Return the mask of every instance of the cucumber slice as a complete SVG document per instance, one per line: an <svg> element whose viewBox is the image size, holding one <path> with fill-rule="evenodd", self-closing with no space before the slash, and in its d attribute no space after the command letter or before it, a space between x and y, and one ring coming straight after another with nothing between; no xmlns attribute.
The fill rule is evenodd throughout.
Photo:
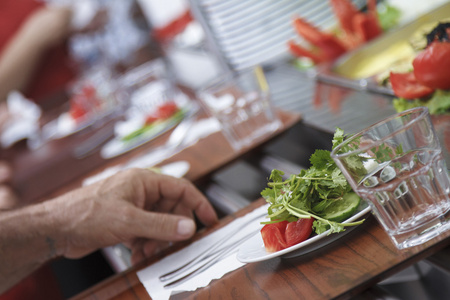
<svg viewBox="0 0 450 300"><path fill-rule="evenodd" d="M352 192L353 193L348 193L344 195L342 200L336 201L330 205L326 208L321 216L326 219L337 222L341 222L347 219L353 215L358 207L360 203L361 199L357 194Z"/></svg>

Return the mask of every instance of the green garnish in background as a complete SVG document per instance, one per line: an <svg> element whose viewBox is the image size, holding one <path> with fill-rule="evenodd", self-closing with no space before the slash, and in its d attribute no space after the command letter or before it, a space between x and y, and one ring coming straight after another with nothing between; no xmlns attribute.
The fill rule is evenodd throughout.
<svg viewBox="0 0 450 300"><path fill-rule="evenodd" d="M442 114L446 114L450 113L450 92L442 90L436 90L430 99L413 99L395 98L393 101L393 106L397 112L401 112L406 110L412 108L423 106L428 107L430 114L435 115Z"/></svg>
<svg viewBox="0 0 450 300"><path fill-rule="evenodd" d="M400 18L402 14L400 10L394 6L390 5L386 3L381 3L377 5L378 20L379 18L380 26L382 27L383 31L386 31L397 26L399 22Z"/></svg>
<svg viewBox="0 0 450 300"><path fill-rule="evenodd" d="M315 220L313 226L315 233L320 234L330 229L330 233L344 231L346 226L353 226L361 224L364 220L350 223L339 223L352 216L359 204L359 199L354 192L344 176L333 160L330 155L330 151L324 150L317 150L310 156L311 168L303 170L297 175L292 175L286 180L283 179L284 172L275 169L270 174L268 186L260 193L266 201L271 204L268 209L269 218L272 220L263 224L280 222L285 220L294 221L300 218L308 218L313 217ZM342 143L345 137L342 129L337 128L333 140L333 148ZM336 208L342 209L342 219L332 220L327 219L323 216L331 215L330 210L333 209L333 215L336 215ZM353 193L356 197L350 196Z"/></svg>
<svg viewBox="0 0 450 300"><path fill-rule="evenodd" d="M172 116L167 119L163 120L159 120L153 123L143 126L143 127L136 130L121 138L122 142L129 142L133 140L146 134L150 134L153 129L156 133L157 132L163 129L172 123L177 123L181 121L184 117L186 113L185 110L179 109L179 110L172 115Z"/></svg>

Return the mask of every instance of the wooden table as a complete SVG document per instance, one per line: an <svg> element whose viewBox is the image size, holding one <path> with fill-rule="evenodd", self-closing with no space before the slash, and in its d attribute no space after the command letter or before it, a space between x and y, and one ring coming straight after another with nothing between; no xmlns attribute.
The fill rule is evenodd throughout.
<svg viewBox="0 0 450 300"><path fill-rule="evenodd" d="M261 262L247 264L243 267L227 274L219 280L214 280L206 287L193 292L179 294L172 297L174 299L325 299L348 299L363 292L378 282L423 259L437 252L450 244L450 232L435 240L418 247L402 251L398 251L385 232L373 217L369 217L365 222L356 229L329 245L306 255L288 259L277 258ZM137 271L155 262L183 246L179 245L170 249L157 257L152 257L141 264L111 278L76 296L71 300L106 299L119 299L124 300L151 299L136 275ZM264 203L262 198L236 214L225 217L216 228L208 229L197 234L197 239Z"/></svg>
<svg viewBox="0 0 450 300"><path fill-rule="evenodd" d="M369 216L365 222L356 229L329 245L306 255L288 259L277 258L261 262L248 264L241 268L227 274L219 280L214 280L206 287L193 292L186 292L171 297L175 299L243 299L349 299L356 295L360 295L377 283L422 260L436 253L450 245L449 232L420 246L401 251L396 248L382 228L373 217ZM181 248L186 244L182 244L173 247L158 256L150 258L141 264L111 278L76 296L71 300L106 299L119 299L123 300L136 299L151 299L148 293L137 277L136 272ZM221 220L217 227L199 232L194 239L198 239L223 225L261 205L265 202L261 199L233 215L228 216ZM449 141L448 117L441 117L433 120L439 133L444 132L442 136L444 141Z"/></svg>

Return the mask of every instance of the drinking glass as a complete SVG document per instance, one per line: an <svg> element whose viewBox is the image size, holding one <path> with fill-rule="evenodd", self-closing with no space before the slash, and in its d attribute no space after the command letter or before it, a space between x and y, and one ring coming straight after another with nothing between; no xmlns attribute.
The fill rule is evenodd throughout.
<svg viewBox="0 0 450 300"><path fill-rule="evenodd" d="M263 73L262 68L256 68L233 73L226 73L198 91L198 97L203 106L208 114L214 117L220 122L223 134L235 150L239 150L257 140L277 130L282 125L277 117L270 100L270 95L268 86Z"/></svg>
<svg viewBox="0 0 450 300"><path fill-rule="evenodd" d="M428 108L420 107L405 111L387 118L352 136L333 149L331 156L343 173L356 193L368 202L375 216L384 228L398 249L419 245L435 237L449 228L450 206L450 180L448 172L439 142L430 119Z"/></svg>

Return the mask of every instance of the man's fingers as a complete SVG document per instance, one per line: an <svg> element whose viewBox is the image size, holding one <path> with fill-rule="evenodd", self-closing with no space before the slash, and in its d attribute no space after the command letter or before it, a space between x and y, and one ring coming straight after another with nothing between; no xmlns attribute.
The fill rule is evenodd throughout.
<svg viewBox="0 0 450 300"><path fill-rule="evenodd" d="M11 209L16 207L19 203L18 199L16 195L12 189L8 186L6 185L0 184L0 210L7 209Z"/></svg>
<svg viewBox="0 0 450 300"><path fill-rule="evenodd" d="M211 225L217 222L217 215L212 206L206 198L190 181L183 179L178 179L168 176L160 174L157 174L159 182L158 187L159 193L158 195L162 201L158 205L158 210L164 212L171 212L175 206L183 206L194 212L200 221L207 226ZM147 190L145 194L149 197L155 197L155 190ZM151 185L146 185L144 181L144 186L149 189L155 188Z"/></svg>
<svg viewBox="0 0 450 300"><path fill-rule="evenodd" d="M148 212L136 208L131 220L129 220L132 226L127 226L127 231L129 231L131 236L141 238L153 239L167 241L175 241L188 239L196 232L196 226L194 221L188 218L181 216L162 213Z"/></svg>
<svg viewBox="0 0 450 300"><path fill-rule="evenodd" d="M0 183L4 183L9 181L11 179L12 175L12 171L11 167L8 163L4 161L0 161Z"/></svg>

